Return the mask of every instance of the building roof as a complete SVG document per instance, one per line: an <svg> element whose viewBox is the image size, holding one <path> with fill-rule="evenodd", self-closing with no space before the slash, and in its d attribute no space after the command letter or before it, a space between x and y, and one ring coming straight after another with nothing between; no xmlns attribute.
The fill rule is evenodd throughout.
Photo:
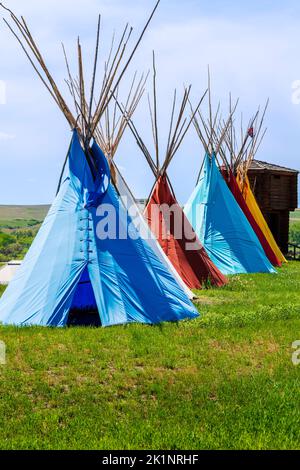
<svg viewBox="0 0 300 470"><path fill-rule="evenodd" d="M251 170L260 171L270 171L290 173L299 173L299 171L297 170L281 166L258 160L253 160L249 169L251 172Z"/></svg>

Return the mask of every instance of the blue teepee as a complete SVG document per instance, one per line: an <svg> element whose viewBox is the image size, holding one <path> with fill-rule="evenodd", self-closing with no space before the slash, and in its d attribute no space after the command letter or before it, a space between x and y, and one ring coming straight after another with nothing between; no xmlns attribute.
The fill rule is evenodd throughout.
<svg viewBox="0 0 300 470"><path fill-rule="evenodd" d="M89 163L79 141L78 133L74 130L69 153L69 172L47 216L19 270L0 300L0 322L5 324L26 325L63 326L68 323L69 312L73 309L86 309L90 308L98 310L101 324L105 326L134 322L153 323L193 318L199 314L183 290L177 283L172 275L150 247L140 236L136 227L131 220L115 188L110 181L110 172L105 157L95 141L91 150L93 165ZM105 226L105 216L112 208L116 214L115 238L98 236L99 223ZM94 179L91 172L98 175Z"/></svg>
<svg viewBox="0 0 300 470"><path fill-rule="evenodd" d="M225 275L231 274L244 273L267 272L272 273L276 272L267 258L255 233L228 187L217 167L214 155L210 156L206 154L198 183L185 207L185 213L212 261L220 270Z"/></svg>

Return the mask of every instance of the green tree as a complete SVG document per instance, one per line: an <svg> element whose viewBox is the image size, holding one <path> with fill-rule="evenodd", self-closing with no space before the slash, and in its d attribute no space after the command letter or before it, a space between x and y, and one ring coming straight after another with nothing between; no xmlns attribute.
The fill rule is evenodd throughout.
<svg viewBox="0 0 300 470"><path fill-rule="evenodd" d="M300 222L295 222L290 225L290 231L289 236L290 242L300 244Z"/></svg>

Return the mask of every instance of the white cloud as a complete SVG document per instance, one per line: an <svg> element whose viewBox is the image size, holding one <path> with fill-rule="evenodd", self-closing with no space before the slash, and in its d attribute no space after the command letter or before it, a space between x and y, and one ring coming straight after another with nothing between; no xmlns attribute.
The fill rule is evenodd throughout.
<svg viewBox="0 0 300 470"><path fill-rule="evenodd" d="M0 132L0 140L12 140L16 138L16 136L15 135L2 132Z"/></svg>
<svg viewBox="0 0 300 470"><path fill-rule="evenodd" d="M227 112L228 92L240 98L240 107L246 119L269 96L271 100L267 117L268 133L260 152L260 158L296 167L297 158L294 152L297 147L300 122L300 107L291 104L292 82L300 79L300 63L298 59L298 50L300 42L299 17L291 11L279 10L258 13L257 4L251 6L247 14L231 15L223 10L222 16L217 8L208 16L204 16L197 2L170 0L161 2L160 7L125 79L125 86L134 70L147 70L151 65L151 51L155 48L157 60L160 135L165 146L173 89L182 90L183 83L193 83L192 98L195 102L206 87L206 64L211 66L214 101L222 100L224 112ZM65 153L69 137L67 124L35 74L19 46L6 27L1 27L0 32L1 79L7 83L9 98L7 105L0 108L0 129L15 129L18 138L13 147L12 166L26 160L24 180L34 171L48 177L42 187L50 201ZM83 47L85 66L92 64L97 14L102 13L102 40L100 54L102 60L110 43L111 34L114 28L118 31L128 21L135 26L135 36L140 30L156 0L146 0L142 2L117 0L45 0L41 2L34 0L9 0L10 7L26 17L31 29L60 88L66 73L60 42L64 40L72 65L76 68L76 36L80 34ZM181 151L175 158L170 169L178 196L184 202L192 188L197 170L201 164L202 150L192 131ZM137 196L145 196L152 183L152 176L133 139L128 133L121 145L118 160L125 168L124 173ZM152 145L147 103L144 97L134 118L141 134ZM6 151L7 134L0 132L0 154ZM32 190L28 187L20 189L20 193ZM180 184L180 178L184 178L185 184ZM208 2L201 0L201 6Z"/></svg>

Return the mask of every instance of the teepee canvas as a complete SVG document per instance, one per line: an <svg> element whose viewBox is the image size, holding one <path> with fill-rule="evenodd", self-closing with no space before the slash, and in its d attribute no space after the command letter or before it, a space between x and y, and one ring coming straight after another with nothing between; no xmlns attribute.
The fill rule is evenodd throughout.
<svg viewBox="0 0 300 470"><path fill-rule="evenodd" d="M274 266L279 266L286 260L277 244L259 207L253 193L247 176L248 170L260 146L267 129L263 129L263 123L268 104L268 100L259 121L259 109L254 117L249 123L245 131L241 122L241 140L239 145L237 136L236 125L232 120L226 136L226 145L230 152L231 157L226 169L224 165L222 173L229 187L247 218L260 241L267 257Z"/></svg>
<svg viewBox="0 0 300 470"><path fill-rule="evenodd" d="M167 147L163 162L160 163L157 114L155 57L153 52L153 110L149 102L155 148L155 160L151 155L131 120L129 126L155 177L155 182L144 211L144 215L155 237L180 277L189 288L200 289L207 283L217 286L226 284L226 279L214 265L201 244L177 201L167 173L168 167L181 144L190 126L192 119L187 121L184 117L185 109L189 99L191 87L185 90L179 109L177 119L175 118L176 98L176 90L174 94ZM204 95L197 107L199 107L205 95Z"/></svg>
<svg viewBox="0 0 300 470"><path fill-rule="evenodd" d="M275 255L278 266L279 265L287 262L277 243L259 206L251 188L249 180L247 175L247 171L243 170L243 177L239 171L236 179L243 198L256 222L263 233L272 251Z"/></svg>
<svg viewBox="0 0 300 470"><path fill-rule="evenodd" d="M144 213L149 225L152 229L162 248L172 263L178 273L189 288L195 288L200 289L206 284L211 284L215 286L221 286L226 283L226 279L216 267L201 244L196 236L181 207L178 203L172 190L166 173L158 177L150 197ZM170 215L165 216L164 211L157 211L157 207L162 207L165 205L173 210ZM176 232L179 228L180 235L176 237Z"/></svg>
<svg viewBox="0 0 300 470"><path fill-rule="evenodd" d="M163 265L172 275L183 290L190 299L194 298L194 294L183 281L165 253L160 244L153 235L148 224L145 219L132 194L128 186L116 164L114 164L114 169L116 177L117 186L117 190L123 200L124 198L127 204L130 209L133 216L132 223L135 224L141 236L147 243Z"/></svg>
<svg viewBox="0 0 300 470"><path fill-rule="evenodd" d="M211 106L210 83L209 85L209 118L207 122L198 111L199 120L194 114L194 124L206 153L197 184L185 207L184 211L200 240L203 244L211 259L223 274L251 273L260 272L275 272L275 271L265 254L258 238L246 217L226 183L220 171L217 156L219 154L226 164L222 150L222 144L228 130L236 105L227 121L223 125L218 135L216 130L221 124L221 118L218 119L219 107L213 119Z"/></svg>
<svg viewBox="0 0 300 470"><path fill-rule="evenodd" d="M97 308L103 326L132 322L156 323L166 320L176 320L197 315L195 309L182 290L151 249L139 236L131 222L112 184L104 188L103 184L95 183L80 143L77 131L74 132L69 153L69 172L35 240L16 275L3 295L0 304L0 320L4 323L24 325L30 324L63 326L67 323L69 312L73 309L90 309ZM104 206L114 208L117 216L116 233L135 231L127 237L101 240L97 235L97 225L101 224L101 216L97 216L97 210ZM98 146L94 142L91 152L98 168L103 171L106 179L110 176L105 164L106 160Z"/></svg>
<svg viewBox="0 0 300 470"><path fill-rule="evenodd" d="M191 300L195 296L183 281L156 239L153 235L142 213L135 200L133 195L119 169L114 159L117 150L121 139L124 132L131 119L139 101L144 91L144 87L148 74L144 80L143 75L135 87L136 75L135 74L124 106L120 106L118 102L118 92L113 104L108 106L105 112L103 122L101 120L95 131L95 138L105 155L110 166L113 177L113 183L123 202L130 211L132 218L132 222L139 231L140 235L151 247L156 255L167 269L175 278L177 282L183 289Z"/></svg>
<svg viewBox="0 0 300 470"><path fill-rule="evenodd" d="M206 154L198 183L185 207L185 213L206 250L209 256L222 273L227 274L266 272L274 272L274 269L266 257L258 239L244 214L240 208L217 167L215 154Z"/></svg>
<svg viewBox="0 0 300 470"><path fill-rule="evenodd" d="M223 176L229 188L240 207L258 238L265 253L267 257L273 266L281 266L281 261L280 261L271 247L263 231L255 218L246 201L238 184L235 176L231 169L222 167L221 171Z"/></svg>
<svg viewBox="0 0 300 470"><path fill-rule="evenodd" d="M105 326L131 322L156 323L167 320L176 321L185 318L194 318L199 314L185 292L176 281L171 273L145 240L140 235L111 179L111 172L107 159L93 137L100 120L127 66L118 73L118 69L122 61L118 54L124 54L123 48L124 34L109 73L105 74L100 98L94 111L86 106L80 43L78 44L79 58L79 83L81 106L72 90L75 106L80 108L79 120L75 119L47 69L44 75L45 65L34 44L29 29L27 34L13 14L12 19L26 36L29 47L41 68L41 74L44 82L74 130L66 161L67 175L62 179L57 195L39 232L16 275L0 300L0 320L3 324L58 326L66 325L74 311L96 310L100 324ZM99 26L98 28L96 52L99 44ZM90 103L93 103L93 83ZM108 224L110 216L114 223ZM110 233L107 237L107 226Z"/></svg>

